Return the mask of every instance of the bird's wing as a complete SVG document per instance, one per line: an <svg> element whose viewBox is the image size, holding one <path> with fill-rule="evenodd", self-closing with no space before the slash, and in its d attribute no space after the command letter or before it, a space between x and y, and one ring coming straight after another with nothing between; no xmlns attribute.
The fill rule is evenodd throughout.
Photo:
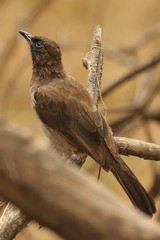
<svg viewBox="0 0 160 240"><path fill-rule="evenodd" d="M106 160L106 154L104 153L106 150L106 145L104 139L108 133L108 127L105 122L104 118L98 110L93 110L89 107L82 101L78 101L73 97L65 97L59 101L52 96L52 97L43 92L37 91L34 93L35 109L39 117L40 117L41 121L49 127L54 129L60 132L71 144L75 146L80 150L86 153L96 160L102 166Z"/></svg>

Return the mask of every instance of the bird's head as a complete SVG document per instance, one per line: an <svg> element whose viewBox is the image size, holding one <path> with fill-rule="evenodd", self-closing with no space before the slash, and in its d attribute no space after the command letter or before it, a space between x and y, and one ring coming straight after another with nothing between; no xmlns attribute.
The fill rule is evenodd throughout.
<svg viewBox="0 0 160 240"><path fill-rule="evenodd" d="M55 42L44 37L38 36L33 36L29 33L24 31L19 31L20 34L26 39L29 44L31 52L33 65L33 70L35 69L41 71L46 70L44 69L48 70L48 73L53 72L58 72L62 70L63 68L61 60L61 53L60 48Z"/></svg>

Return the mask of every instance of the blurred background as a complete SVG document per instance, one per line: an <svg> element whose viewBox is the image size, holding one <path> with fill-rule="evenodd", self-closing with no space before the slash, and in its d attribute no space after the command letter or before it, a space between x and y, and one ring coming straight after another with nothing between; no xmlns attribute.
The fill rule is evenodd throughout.
<svg viewBox="0 0 160 240"><path fill-rule="evenodd" d="M137 67L150 62L159 55L160 59L160 0L123 0L119 1L113 0L94 0L90 1L82 0L77 1L71 0L66 1L62 0L37 0L33 1L29 0L8 0L4 1L0 0L0 20L1 24L0 39L0 107L1 117L12 123L20 125L29 129L35 137L40 139L45 142L47 140L31 107L29 91L29 87L32 71L31 59L28 46L25 40L18 34L18 30L22 30L27 31L34 35L41 35L52 39L60 45L63 53L63 62L65 67L68 72L82 82L85 87L87 83L87 72L82 65L82 59L89 50L92 38L93 30L98 23L102 29L102 36L104 51L104 61L101 91L107 90L109 86L129 72L135 71ZM103 97L107 110L107 119L116 136L123 136L156 143L160 143L160 69L159 65L155 65L132 78L110 91L106 92ZM160 176L160 172L159 163L145 160L132 157L123 157L144 186L155 198L159 208ZM16 240L49 239L62 239L45 228L38 229L38 224L32 223L16 237ZM126 204L130 204L128 199L114 179L109 173L107 174L102 171L100 180L124 199ZM98 166L89 158L82 168L97 177L98 173ZM100 109L104 110L100 103Z"/></svg>

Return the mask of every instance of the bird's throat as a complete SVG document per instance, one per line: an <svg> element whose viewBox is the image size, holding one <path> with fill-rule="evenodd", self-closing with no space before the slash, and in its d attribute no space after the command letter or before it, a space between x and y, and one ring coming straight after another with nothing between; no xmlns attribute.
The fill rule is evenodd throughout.
<svg viewBox="0 0 160 240"><path fill-rule="evenodd" d="M53 78L63 78L67 75L66 74L65 72L62 63L61 65L53 63L47 62L49 63L42 64L44 63L39 63L33 64L33 74L36 76L40 77L41 79L44 78L52 77Z"/></svg>

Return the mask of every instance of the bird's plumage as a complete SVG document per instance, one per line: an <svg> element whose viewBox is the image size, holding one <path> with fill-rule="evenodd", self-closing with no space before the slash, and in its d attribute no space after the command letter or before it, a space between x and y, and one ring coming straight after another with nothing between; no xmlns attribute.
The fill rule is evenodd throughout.
<svg viewBox="0 0 160 240"><path fill-rule="evenodd" d="M104 119L100 113L95 107L92 102L87 91L84 88L83 91L79 90L83 87L76 83L74 79L68 81L66 76L65 80L57 79L52 83L49 83L50 86L47 92L44 86L35 89L34 95L35 109L38 115L42 122L50 128L58 131L73 145L81 151L86 153L94 158L98 159L99 165L104 165L106 161L104 158L105 146L103 150L102 148L103 144L100 142L104 142L104 138L107 134L107 128ZM63 81L63 89L61 81ZM59 93L64 96L62 98Z"/></svg>
<svg viewBox="0 0 160 240"><path fill-rule="evenodd" d="M32 37L27 39L30 44L33 63L33 74L31 82L31 93L33 106L39 118L49 133L51 141L55 147L57 146L58 151L61 152L68 157L73 154L86 154L90 156L102 167L107 171L110 170L124 189L134 205L151 216L156 210L154 202L132 172L124 162L118 153L111 129L100 112L94 104L88 92L78 81L67 74L64 69L61 60L61 53L57 44L43 37ZM27 38L25 31L20 33Z"/></svg>

